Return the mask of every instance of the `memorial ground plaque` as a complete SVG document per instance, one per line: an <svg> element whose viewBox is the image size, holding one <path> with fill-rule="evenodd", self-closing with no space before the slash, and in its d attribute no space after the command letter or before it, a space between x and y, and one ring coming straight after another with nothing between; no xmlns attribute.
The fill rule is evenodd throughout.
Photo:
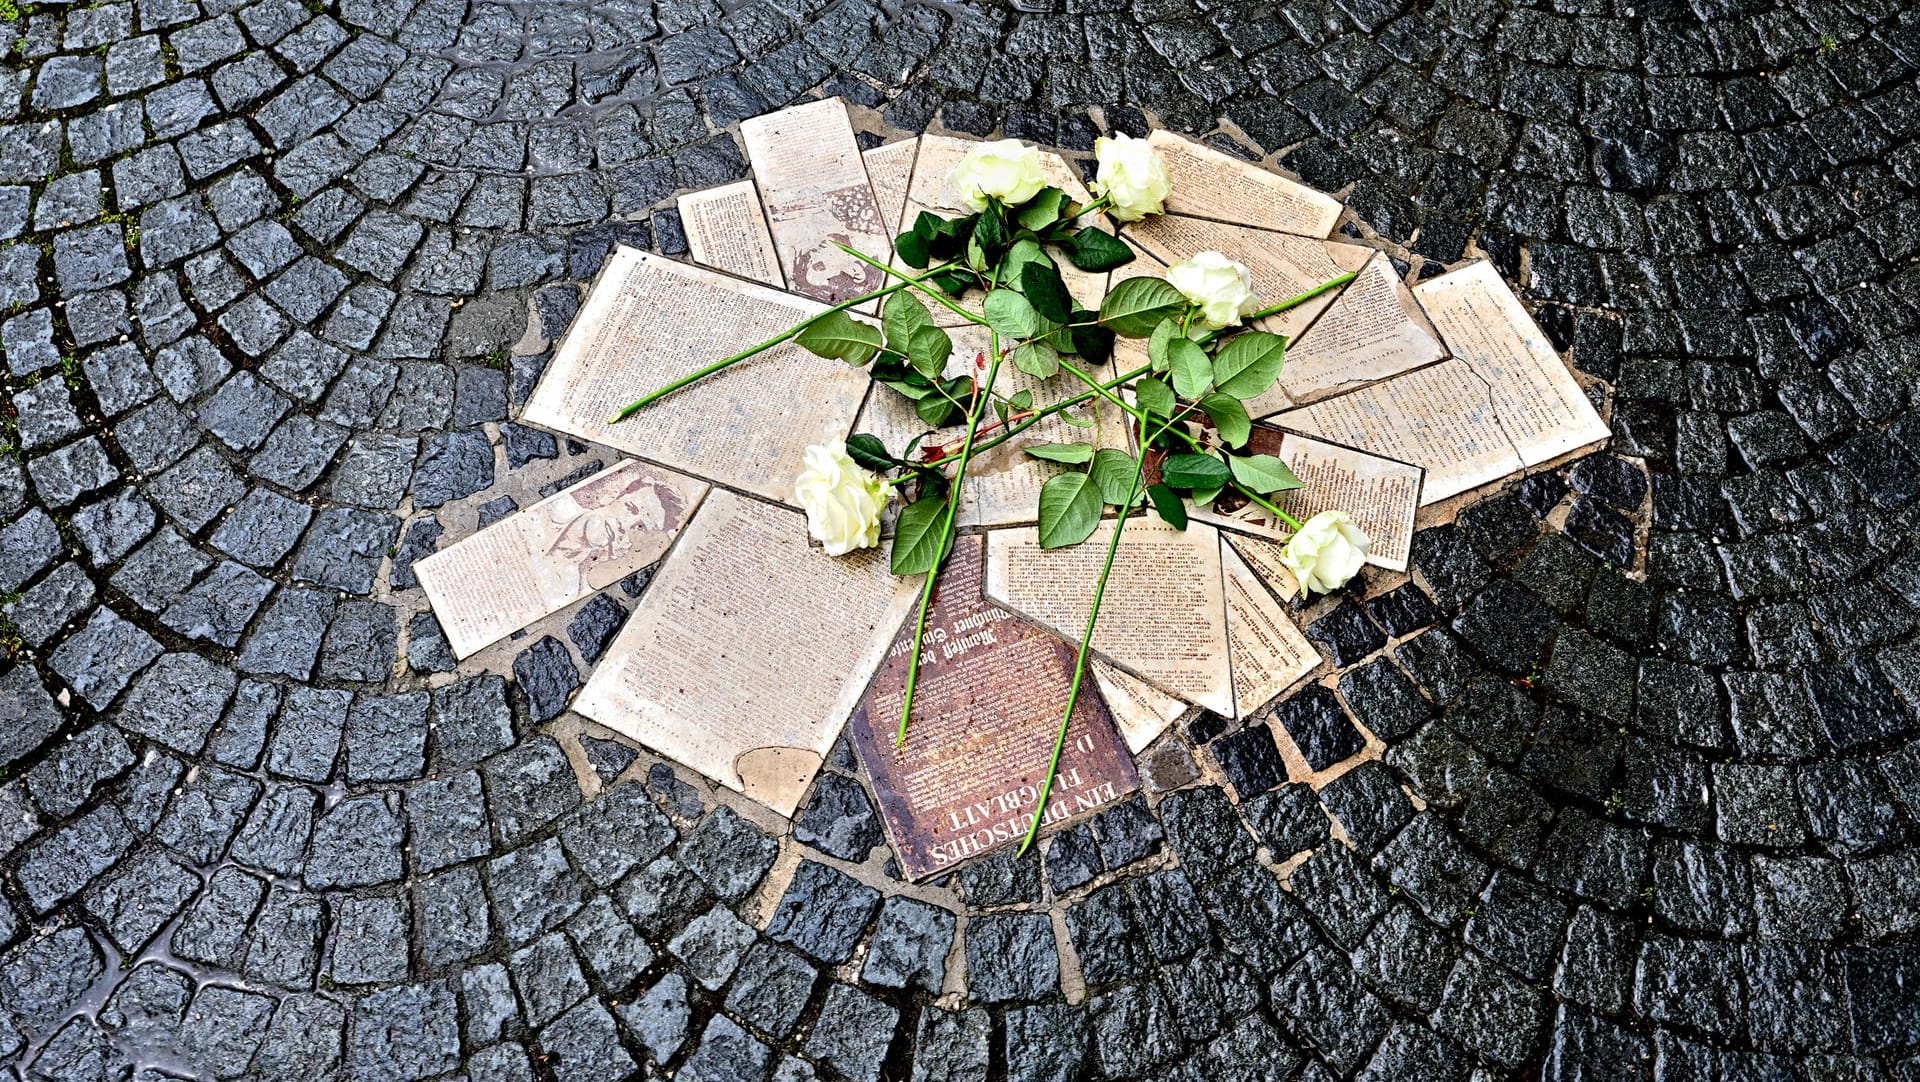
<svg viewBox="0 0 1920 1082"><path fill-rule="evenodd" d="M984 538L962 535L938 580L924 638L913 712L903 747L894 744L911 647L912 625L903 628L850 720L850 733L878 797L889 836L908 877L932 876L963 860L1021 839L1028 829L1068 693L1076 651L1068 643L986 600L982 591ZM1137 776L1090 675L1083 683L1044 820L1054 822L1106 805L1137 788Z"/></svg>

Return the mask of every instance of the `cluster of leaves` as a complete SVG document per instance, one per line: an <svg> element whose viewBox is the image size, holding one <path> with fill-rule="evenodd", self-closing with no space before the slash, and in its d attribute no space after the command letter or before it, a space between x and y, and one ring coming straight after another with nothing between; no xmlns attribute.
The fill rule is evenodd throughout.
<svg viewBox="0 0 1920 1082"><path fill-rule="evenodd" d="M1182 530L1188 523L1184 500L1206 506L1230 488L1253 500L1302 486L1286 464L1272 455L1241 453L1251 435L1251 421L1244 403L1265 393L1276 382L1284 362L1285 338L1258 330L1195 338L1188 332L1193 310L1185 297L1161 278L1132 278L1118 284L1104 299L1100 312L1101 323L1124 337L1146 338L1152 373L1133 382L1134 401L1143 448L1161 454L1160 480L1139 491L1140 464L1128 452L1080 443L1048 444L1027 449L1029 455L1086 468L1057 474L1043 486L1038 507L1039 539L1044 549L1077 544L1090 536L1107 506L1129 509L1143 499L1150 500L1158 516ZM1208 425L1198 426L1196 415L1204 416Z"/></svg>
<svg viewBox="0 0 1920 1082"><path fill-rule="evenodd" d="M1142 445L1163 453L1160 481L1140 491L1140 461L1126 450L1073 441L1031 447L1029 454L1068 467L1042 486L1037 515L1043 548L1079 544L1092 534L1107 506L1130 508L1149 498L1162 519L1185 528L1184 498L1207 504L1229 486L1254 499L1300 486L1286 466L1273 456L1238 453L1252 429L1244 402L1265 393L1279 376L1286 340L1258 330L1196 337L1188 332L1196 310L1183 294L1159 277L1130 278L1116 284L1094 310L1081 307L1071 294L1049 247L1085 272L1106 272L1132 260L1132 249L1102 229L1076 224L1086 210L1058 188L1047 188L1017 207L991 202L982 212L950 220L924 211L896 241L896 253L916 271L934 267L926 281L955 298L983 289L981 315L1014 367L1040 381L1054 378L1070 355L1098 365L1111 357L1116 337L1145 339L1153 373L1133 385ZM797 336L798 344L821 356L869 367L872 378L913 401L918 416L933 429L969 419L978 389L971 375L945 375L954 344L918 297L903 289L888 296L878 327L839 310L815 321ZM902 576L937 570L951 545L948 484L941 470L913 459L919 440L896 456L877 438L863 433L848 440L849 455L870 470L916 476L920 488L897 522L891 569ZM991 397L1002 423L1033 406L1031 391ZM1195 439L1191 422L1202 415L1211 424L1203 439ZM1092 425L1061 412L1069 424Z"/></svg>

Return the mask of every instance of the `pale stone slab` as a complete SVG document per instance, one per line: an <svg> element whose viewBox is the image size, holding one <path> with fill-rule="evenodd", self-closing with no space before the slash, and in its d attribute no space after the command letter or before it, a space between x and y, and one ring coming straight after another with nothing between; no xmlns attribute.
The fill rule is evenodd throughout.
<svg viewBox="0 0 1920 1082"><path fill-rule="evenodd" d="M711 492L574 705L576 711L786 815L791 815L915 601L917 582L890 575L885 552L873 548L835 559L809 544L803 515L723 490Z"/></svg>
<svg viewBox="0 0 1920 1082"><path fill-rule="evenodd" d="M1218 251L1248 267L1255 293L1263 306L1276 304L1365 265L1375 251L1369 247L1181 215L1154 215L1126 225L1123 235L1166 267L1205 251ZM1336 301L1345 287L1323 294L1258 322L1259 329L1296 338Z"/></svg>
<svg viewBox="0 0 1920 1082"><path fill-rule="evenodd" d="M1280 378L1268 393L1245 404L1251 417L1263 417L1282 409L1345 393L1445 359L1449 353L1427 316L1384 254L1376 253L1359 269L1358 277L1341 290L1335 300L1288 346Z"/></svg>
<svg viewBox="0 0 1920 1082"><path fill-rule="evenodd" d="M1165 205L1170 212L1322 238L1332 233L1343 208L1337 199L1250 163L1245 162L1162 129L1151 132L1149 142L1164 160L1172 187Z"/></svg>
<svg viewBox="0 0 1920 1082"><path fill-rule="evenodd" d="M1451 359L1369 387L1278 415L1277 421L1289 427L1427 468L1422 504L1431 504L1606 439L1611 434L1549 342L1490 264L1481 262L1419 284L1413 290L1453 355Z"/></svg>
<svg viewBox="0 0 1920 1082"><path fill-rule="evenodd" d="M1218 530L1197 522L1180 532L1152 517L1129 519L1115 559L1093 639L1093 649L1109 661L1166 692L1229 716L1236 714L1228 655L1228 639ZM1038 622L1075 644L1080 640L1115 522L1107 521L1080 545L1050 550L1040 548L1036 529L1004 529L988 534L987 597Z"/></svg>
<svg viewBox="0 0 1920 1082"><path fill-rule="evenodd" d="M912 224L908 221L903 221L909 185L920 142L919 136L867 150L863 154L870 182L884 222L890 235L897 236Z"/></svg>
<svg viewBox="0 0 1920 1082"><path fill-rule="evenodd" d="M414 569L457 658L464 657L659 560L708 491L707 485L693 478L636 461L627 460L414 563Z"/></svg>
<svg viewBox="0 0 1920 1082"><path fill-rule="evenodd" d="M853 744L870 777L895 854L911 880L937 874L970 857L1019 841L1030 826L1072 680L1076 651L1067 642L987 601L982 592L984 538L959 536L936 585L926 629L912 713L903 745L894 744L911 652L912 623L904 624L848 725ZM1102 698L1083 683L1043 819L1044 826L1105 806L1138 788L1132 761L1123 751Z"/></svg>
<svg viewBox="0 0 1920 1082"><path fill-rule="evenodd" d="M789 342L700 380L616 425L608 419L624 405L716 360L768 339L822 309L814 302L622 246L608 261L528 404L523 420L652 460L699 477L795 506L792 488L806 445L845 439L870 382L862 372L839 361L820 358Z"/></svg>
<svg viewBox="0 0 1920 1082"><path fill-rule="evenodd" d="M693 261L780 289L785 283L776 251L751 180L679 196L678 206Z"/></svg>
<svg viewBox="0 0 1920 1082"><path fill-rule="evenodd" d="M1097 684L1115 724L1131 752L1138 755L1186 712L1188 704L1109 664L1096 658L1090 660L1090 672Z"/></svg>
<svg viewBox="0 0 1920 1082"><path fill-rule="evenodd" d="M1223 541L1221 554L1235 701L1238 716L1246 719L1318 667L1321 660L1315 649L1232 545Z"/></svg>
<svg viewBox="0 0 1920 1082"><path fill-rule="evenodd" d="M833 304L876 290L885 284L885 273L833 247L837 241L884 263L892 254L891 237L870 181L843 101L828 97L741 122L741 133L787 285L794 292Z"/></svg>

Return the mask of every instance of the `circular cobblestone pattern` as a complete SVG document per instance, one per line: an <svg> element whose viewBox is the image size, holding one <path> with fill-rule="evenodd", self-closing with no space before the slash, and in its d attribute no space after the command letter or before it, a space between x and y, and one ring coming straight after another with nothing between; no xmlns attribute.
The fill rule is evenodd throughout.
<svg viewBox="0 0 1920 1082"><path fill-rule="evenodd" d="M1920 462L1920 89L1920 12L1895 0L1038 0L1018 6L825 0L101 0L0 0L0 333L5 355L0 557L6 638L0 705L0 1077L52 1082L139 1079L767 1080L1920 1079ZM868 145L929 129L1022 137L1084 156L1100 131L1182 130L1344 196L1349 226L1418 279L1467 258L1491 258L1590 383L1616 434L1605 452L1518 481L1416 539L1413 583L1302 613L1338 671L1247 727L1189 718L1143 757L1144 792L1054 836L1041 860L987 857L927 886L901 882L844 745L790 826L568 714L566 701L647 585L646 573L457 668L411 572L413 560L594 470L605 456L511 422L612 243L686 252L671 196L743 176L738 121L819 93L845 97ZM1289 779L1271 733L1313 754L1358 744L1386 749L1317 788Z"/></svg>

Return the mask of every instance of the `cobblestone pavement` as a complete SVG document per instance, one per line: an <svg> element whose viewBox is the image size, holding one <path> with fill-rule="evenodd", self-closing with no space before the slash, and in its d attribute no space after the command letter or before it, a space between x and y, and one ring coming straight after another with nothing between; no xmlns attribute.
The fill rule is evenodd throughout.
<svg viewBox="0 0 1920 1082"><path fill-rule="evenodd" d="M1920 366L1920 14L1893 0L1562 0L1523 6L1492 0L1063 0L1065 11L838 1L145 0L0 4L0 327L11 451L0 459L0 574L12 652L0 687L0 1077L33 1079L773 1079L1920 1079L1920 693L1919 416L1910 405ZM497 664L457 669L410 573L413 559L577 475L602 456L509 422L611 242L685 252L670 194L743 174L730 124L822 89L848 97L875 139L932 126L1088 149L1096 132L1160 124L1266 150L1397 245L1414 275L1478 251L1494 259L1577 366L1609 387L1612 450L1525 480L1417 539L1417 585L1331 606L1310 631L1346 672L1243 731L1206 717L1184 725L1145 760L1146 793L1055 837L1043 862L987 859L932 887L898 883L852 761L838 756L791 830L586 727L564 704L646 583L643 574L505 648ZM1388 748L1317 792L1287 778L1263 726L1280 726L1312 758L1350 753L1353 718Z"/></svg>

